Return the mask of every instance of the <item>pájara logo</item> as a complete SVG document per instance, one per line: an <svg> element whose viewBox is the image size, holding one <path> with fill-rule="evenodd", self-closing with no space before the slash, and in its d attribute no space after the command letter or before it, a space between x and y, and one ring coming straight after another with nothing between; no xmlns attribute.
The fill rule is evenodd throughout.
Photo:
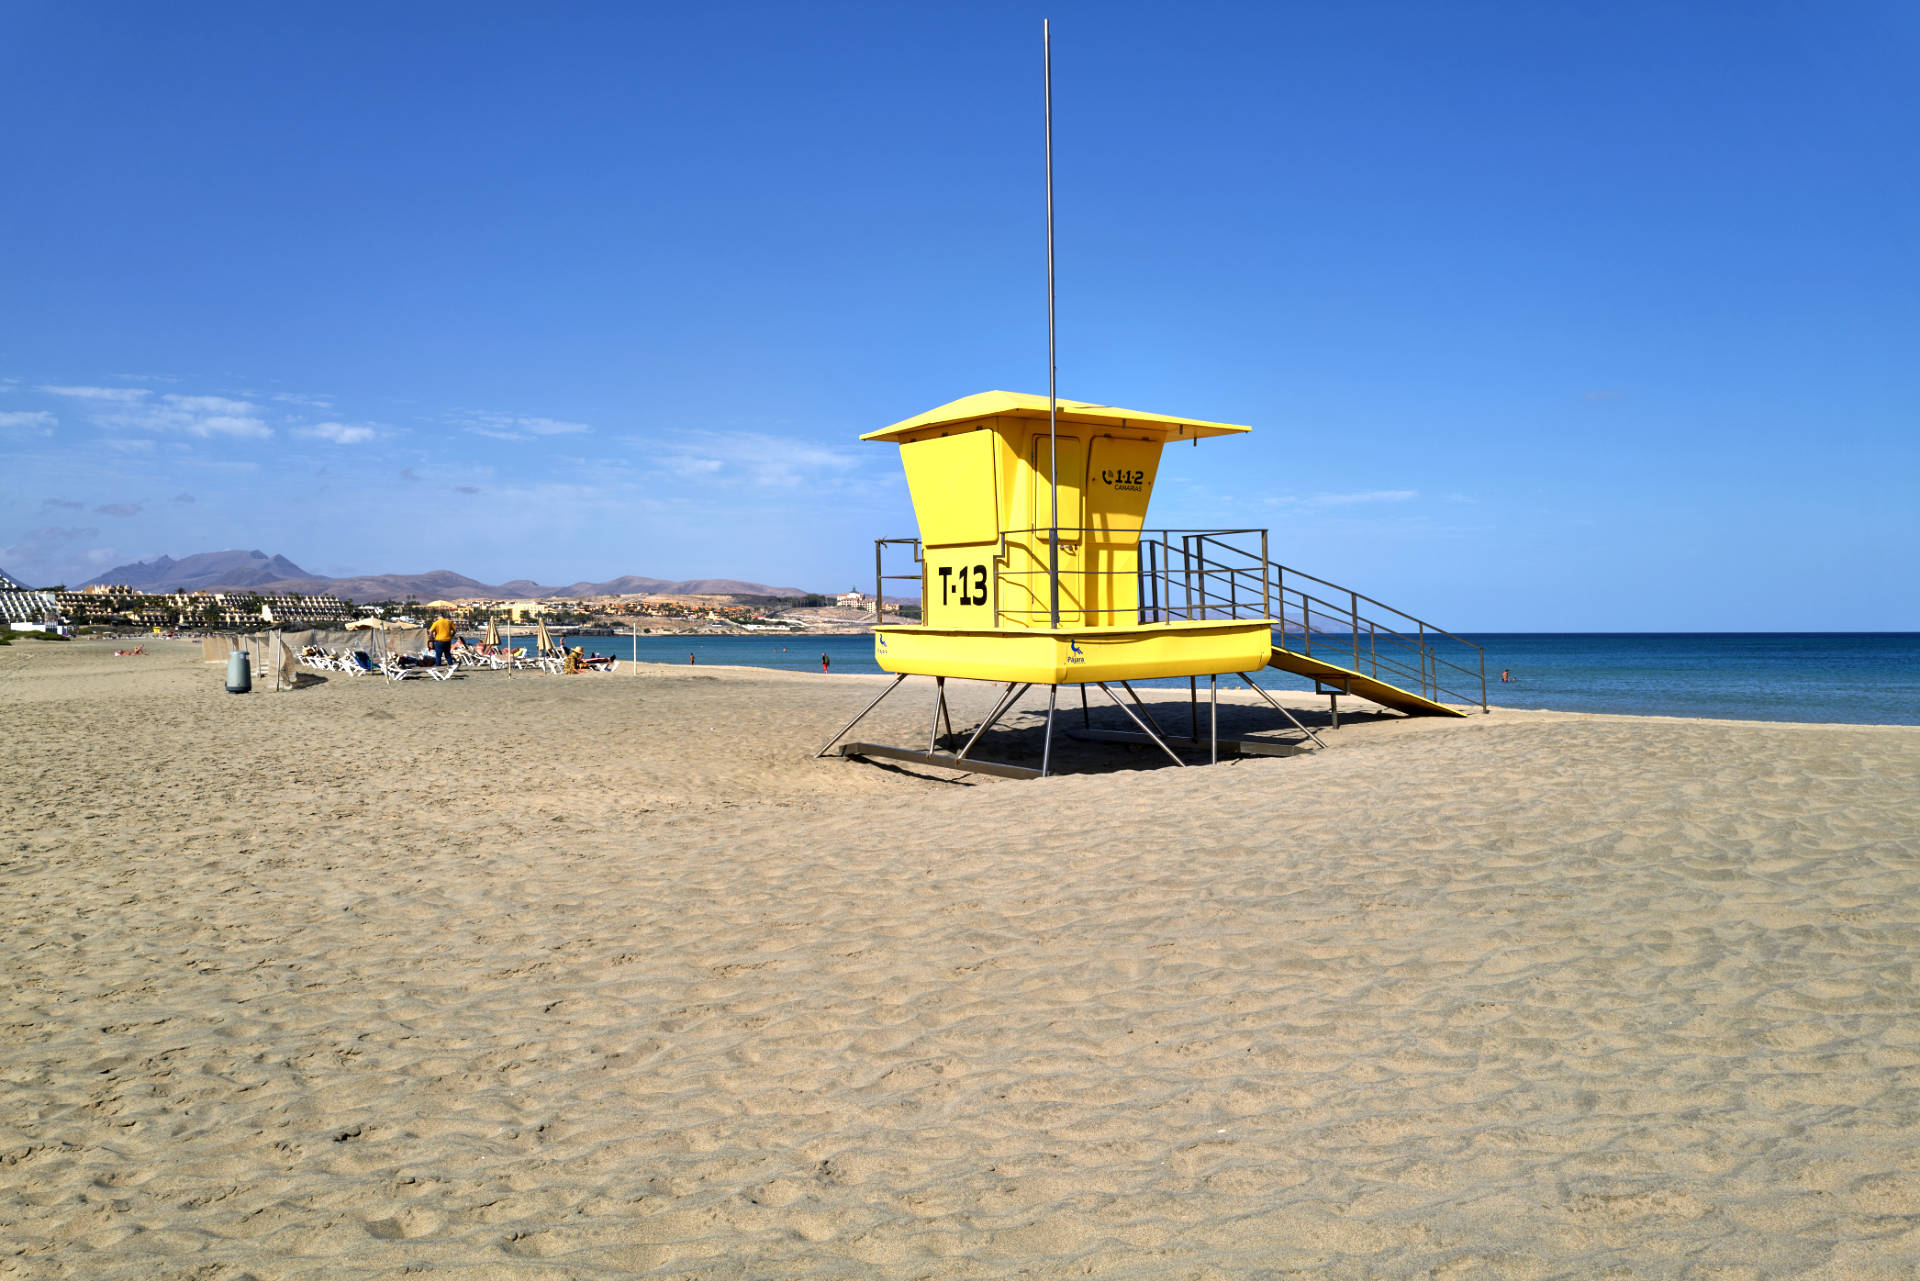
<svg viewBox="0 0 1920 1281"><path fill-rule="evenodd" d="M876 638L877 648L882 651L886 651L888 647L886 638L884 634L876 633Z"/></svg>
<svg viewBox="0 0 1920 1281"><path fill-rule="evenodd" d="M1070 639L1069 644L1070 652L1067 662L1071 664L1081 664L1085 662L1085 656L1077 642Z"/></svg>
<svg viewBox="0 0 1920 1281"><path fill-rule="evenodd" d="M1103 469L1100 474L1103 482L1118 490L1137 492L1141 491L1147 483L1147 477L1144 469Z"/></svg>

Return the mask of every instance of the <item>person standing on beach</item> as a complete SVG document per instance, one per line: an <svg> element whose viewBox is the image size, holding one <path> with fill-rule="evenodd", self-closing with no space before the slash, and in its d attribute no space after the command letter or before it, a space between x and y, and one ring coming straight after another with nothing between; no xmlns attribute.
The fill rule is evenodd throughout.
<svg viewBox="0 0 1920 1281"><path fill-rule="evenodd" d="M829 654L823 653L821 659L822 672L825 674L829 672L830 664Z"/></svg>
<svg viewBox="0 0 1920 1281"><path fill-rule="evenodd" d="M454 623L443 615L438 617L429 625L428 632L433 652L435 668L451 663L451 646L457 631Z"/></svg>

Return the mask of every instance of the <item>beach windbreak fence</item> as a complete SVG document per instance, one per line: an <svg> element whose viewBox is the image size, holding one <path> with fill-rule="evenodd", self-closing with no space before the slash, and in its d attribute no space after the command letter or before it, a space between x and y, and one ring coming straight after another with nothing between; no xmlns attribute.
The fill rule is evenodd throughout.
<svg viewBox="0 0 1920 1281"><path fill-rule="evenodd" d="M377 664L388 654L415 654L427 651L427 631L422 628L392 629L289 629L207 636L202 639L203 657L208 662L225 662L230 653L238 649L248 654L250 668L258 678L278 667L280 682L291 686L301 652L310 646L340 655L362 650Z"/></svg>
<svg viewBox="0 0 1920 1281"><path fill-rule="evenodd" d="M1060 586L1063 627L1121 627L1185 621L1272 619L1275 658L1300 657L1308 664L1274 663L1291 671L1310 664L1342 669L1432 700L1487 706L1484 654L1480 645L1367 595L1271 560L1268 530L1119 530L1092 526L1059 529L1063 564ZM1049 622L1050 568L1035 536L1050 530L1008 530L982 552L985 580L974 585L990 606L994 628L1046 628ZM876 598L891 584L897 601L912 583L924 602L952 588L932 577L918 538L876 539Z"/></svg>

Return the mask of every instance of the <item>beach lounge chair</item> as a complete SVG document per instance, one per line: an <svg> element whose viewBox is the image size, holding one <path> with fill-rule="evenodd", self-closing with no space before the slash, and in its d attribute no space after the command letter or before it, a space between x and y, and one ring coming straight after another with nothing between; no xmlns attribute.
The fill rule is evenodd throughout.
<svg viewBox="0 0 1920 1281"><path fill-rule="evenodd" d="M307 646L302 649L298 656L298 662L302 665L322 671L337 669L338 663L335 657L329 652L319 647Z"/></svg>

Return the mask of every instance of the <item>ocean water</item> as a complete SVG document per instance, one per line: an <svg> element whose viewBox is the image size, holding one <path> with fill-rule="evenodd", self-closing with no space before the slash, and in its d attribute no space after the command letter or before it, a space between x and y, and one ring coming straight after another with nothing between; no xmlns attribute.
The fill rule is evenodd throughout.
<svg viewBox="0 0 1920 1281"><path fill-rule="evenodd" d="M1572 711L1753 720L1920 725L1920 633L1607 633L1603 634L1486 634L1467 637L1485 647L1488 700L1495 705ZM583 637L570 642L589 650L653 662L721 664L818 671L825 652L833 672L878 672L871 637L711 636L644 636L636 637ZM1268 669L1258 679L1270 688L1311 689L1311 683ZM1503 669L1513 674L1512 683L1499 682Z"/></svg>
<svg viewBox="0 0 1920 1281"><path fill-rule="evenodd" d="M1511 634L1468 637L1485 647L1489 701L1499 705L1560 710L1756 720L1920 725L1920 633L1610 633L1606 634ZM1511 670L1515 682L1501 684L1500 671Z"/></svg>

